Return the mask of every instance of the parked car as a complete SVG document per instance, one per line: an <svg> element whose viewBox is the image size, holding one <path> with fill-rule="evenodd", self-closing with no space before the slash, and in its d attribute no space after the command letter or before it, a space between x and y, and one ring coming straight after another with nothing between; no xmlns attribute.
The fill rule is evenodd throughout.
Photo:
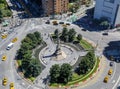
<svg viewBox="0 0 120 89"><path fill-rule="evenodd" d="M45 21L46 24L50 24L50 21L48 19L46 23Z"/></svg>
<svg viewBox="0 0 120 89"><path fill-rule="evenodd" d="M59 24L64 24L64 22L59 22Z"/></svg>
<svg viewBox="0 0 120 89"><path fill-rule="evenodd" d="M110 62L110 66L113 66L113 63L115 62Z"/></svg>
<svg viewBox="0 0 120 89"><path fill-rule="evenodd" d="M84 31L88 31L86 29L83 28L80 30Z"/></svg>
<svg viewBox="0 0 120 89"><path fill-rule="evenodd" d="M108 34L109 33L104 33L101 35L103 35L107 36Z"/></svg>
<svg viewBox="0 0 120 89"><path fill-rule="evenodd" d="M65 24L63 24L62 27L65 28L68 26Z"/></svg>
<svg viewBox="0 0 120 89"><path fill-rule="evenodd" d="M56 21L52 21L53 25L58 25L58 22Z"/></svg>
<svg viewBox="0 0 120 89"><path fill-rule="evenodd" d="M67 23L65 24L69 26L70 24L71 23Z"/></svg>

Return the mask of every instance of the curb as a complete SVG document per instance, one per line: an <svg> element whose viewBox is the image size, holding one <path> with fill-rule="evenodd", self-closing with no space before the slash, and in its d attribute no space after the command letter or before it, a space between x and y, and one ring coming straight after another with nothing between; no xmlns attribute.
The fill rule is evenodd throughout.
<svg viewBox="0 0 120 89"><path fill-rule="evenodd" d="M24 77L22 72L17 71L18 67L19 67L17 61L15 59L15 68L18 75L25 81L31 85L33 84L33 83Z"/></svg>
<svg viewBox="0 0 120 89"><path fill-rule="evenodd" d="M92 41L84 37L83 36L83 40L87 41L89 43L94 47L96 47L96 44Z"/></svg>

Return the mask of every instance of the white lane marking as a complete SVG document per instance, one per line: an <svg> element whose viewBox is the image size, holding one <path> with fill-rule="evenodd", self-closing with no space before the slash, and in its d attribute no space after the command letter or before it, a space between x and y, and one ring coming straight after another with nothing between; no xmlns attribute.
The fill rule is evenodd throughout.
<svg viewBox="0 0 120 89"><path fill-rule="evenodd" d="M0 55L4 54L5 52L6 51L2 50L0 51Z"/></svg>
<svg viewBox="0 0 120 89"><path fill-rule="evenodd" d="M116 89L115 88L120 80L120 75L117 81L113 87L112 89Z"/></svg>
<svg viewBox="0 0 120 89"><path fill-rule="evenodd" d="M28 89L32 86L30 85L26 88Z"/></svg>
<svg viewBox="0 0 120 89"><path fill-rule="evenodd" d="M17 88L15 89L21 89L21 87L17 82L16 85Z"/></svg>
<svg viewBox="0 0 120 89"><path fill-rule="evenodd" d="M112 83L115 83L115 80L113 80Z"/></svg>

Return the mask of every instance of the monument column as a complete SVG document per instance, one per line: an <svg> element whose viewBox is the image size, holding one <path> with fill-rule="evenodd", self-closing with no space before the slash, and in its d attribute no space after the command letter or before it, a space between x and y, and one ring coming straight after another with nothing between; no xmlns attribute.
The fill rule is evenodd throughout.
<svg viewBox="0 0 120 89"><path fill-rule="evenodd" d="M61 55L62 54L60 45L59 32L57 28L57 44L55 54L55 56Z"/></svg>

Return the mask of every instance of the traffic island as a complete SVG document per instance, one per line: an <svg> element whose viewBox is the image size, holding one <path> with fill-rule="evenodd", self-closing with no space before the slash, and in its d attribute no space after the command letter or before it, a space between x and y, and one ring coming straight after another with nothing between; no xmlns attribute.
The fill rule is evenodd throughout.
<svg viewBox="0 0 120 89"><path fill-rule="evenodd" d="M93 69L86 74L82 75L78 76L80 75L76 75L76 77L73 77L76 79L72 81L72 80L65 85L61 84L59 84L55 83L50 85L50 89L59 89L60 88L61 89L62 87L65 88L76 88L80 86L80 87L83 86L89 82L93 79L94 79L94 78L99 71L99 65L102 65L99 63L101 63L99 58L96 58L96 61L94 66ZM75 74L74 73L74 75L75 75Z"/></svg>

